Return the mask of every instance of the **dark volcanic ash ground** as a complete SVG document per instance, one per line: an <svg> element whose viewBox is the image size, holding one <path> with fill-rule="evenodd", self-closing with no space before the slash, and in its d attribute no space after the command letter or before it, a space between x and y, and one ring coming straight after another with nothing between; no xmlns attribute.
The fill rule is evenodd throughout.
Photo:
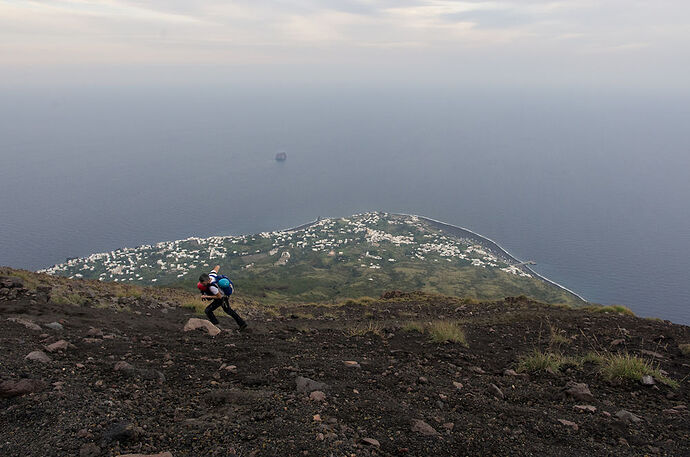
<svg viewBox="0 0 690 457"><path fill-rule="evenodd" d="M240 310L250 321L251 331L239 334L230 318L221 319L221 333L213 337L201 330L185 332L181 329L195 313L160 301L132 299L127 311L100 306L47 303L34 295L15 293L0 298L0 456L107 456L168 453L173 456L409 456L516 455L550 456L617 455L690 455L689 389L690 357L682 354L679 345L690 342L689 327L609 313L596 313L548 306L521 299L475 304L453 298L415 294L390 294L384 299L325 306L290 306L271 308L247 304ZM549 328L557 328L566 341L560 343L559 351L578 356L593 351L624 351L657 360L660 368L681 385L676 390L656 380L652 386L633 381L607 381L591 363L527 375L514 373L521 355L549 346ZM432 342L427 334L404 328L406 322L440 320L461 321L469 345Z"/></svg>

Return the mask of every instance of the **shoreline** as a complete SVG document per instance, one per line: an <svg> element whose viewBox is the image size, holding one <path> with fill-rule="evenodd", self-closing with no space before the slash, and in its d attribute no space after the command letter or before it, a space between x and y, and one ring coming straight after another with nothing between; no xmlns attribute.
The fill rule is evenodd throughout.
<svg viewBox="0 0 690 457"><path fill-rule="evenodd" d="M469 229L451 224L424 216L404 213L384 212L378 212L385 214L390 214L395 216L416 217L427 222L439 229L449 229L461 232L465 235L465 238L472 239L504 256L509 260L513 261L517 264L524 262L493 240ZM537 278L571 294L579 299L585 304L589 304L591 302L581 295L566 287L538 273L528 265L522 265L518 267L527 270ZM317 223L324 218L319 217L313 221L291 228L279 230L280 231L296 231L305 229Z"/></svg>
<svg viewBox="0 0 690 457"><path fill-rule="evenodd" d="M469 234L468 238L475 238L483 244L489 244L489 247L493 246L495 250L504 255L509 259L519 263L524 262L512 254L496 242L491 239L466 228L447 223L423 216L400 213L390 213L392 214L404 216L414 216L429 223L438 227L446 227ZM538 273L528 265L522 265L519 267L527 270L536 277L569 293L581 300L586 304L590 303L589 301L579 294L568 288Z"/></svg>

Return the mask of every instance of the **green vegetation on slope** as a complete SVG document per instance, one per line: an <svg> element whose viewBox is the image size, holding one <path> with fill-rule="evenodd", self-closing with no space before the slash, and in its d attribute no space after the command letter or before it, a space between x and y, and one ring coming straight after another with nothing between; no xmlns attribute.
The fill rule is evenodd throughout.
<svg viewBox="0 0 690 457"><path fill-rule="evenodd" d="M69 277L97 279L129 284L168 285L193 289L200 273L207 271L216 264L221 264L223 272L232 278L240 295L259 298L265 303L292 302L324 302L364 296L376 296L387 290L413 290L485 300L501 299L507 296L526 295L547 303L583 304L578 298L566 291L535 277L501 252L495 252L473 239L451 236L414 216L402 216L379 213L367 213L342 219L324 219L300 230L272 232L252 235L186 239L93 255L83 259L75 259L45 270L50 273Z"/></svg>

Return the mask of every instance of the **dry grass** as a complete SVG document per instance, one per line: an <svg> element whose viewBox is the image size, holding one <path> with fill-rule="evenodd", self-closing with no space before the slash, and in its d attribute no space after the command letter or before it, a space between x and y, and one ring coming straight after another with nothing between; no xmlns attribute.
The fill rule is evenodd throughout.
<svg viewBox="0 0 690 457"><path fill-rule="evenodd" d="M263 312L264 316L272 318L276 318L281 316L281 315L276 309L269 307L263 307L261 311Z"/></svg>
<svg viewBox="0 0 690 457"><path fill-rule="evenodd" d="M458 343L466 347L468 347L465 334L462 328L457 323L450 321L438 321L430 324L427 329L432 341L439 343L446 342Z"/></svg>
<svg viewBox="0 0 690 457"><path fill-rule="evenodd" d="M419 321L408 321L402 326L402 330L406 332L410 332L415 331L420 333L424 333L426 328L425 324L423 322Z"/></svg>
<svg viewBox="0 0 690 457"><path fill-rule="evenodd" d="M686 356L690 355L690 344L680 344L679 346L679 350L680 348L682 354Z"/></svg>
<svg viewBox="0 0 690 457"><path fill-rule="evenodd" d="M81 306L85 304L89 300L83 296L76 293L71 293L65 294L59 293L55 293L51 295L51 302L58 304L68 304L77 306Z"/></svg>
<svg viewBox="0 0 690 457"><path fill-rule="evenodd" d="M421 321L413 320L405 323L401 328L404 332L416 332L429 335L431 341L438 343L449 342L458 343L468 348L465 334L458 321L437 321L426 323Z"/></svg>
<svg viewBox="0 0 690 457"><path fill-rule="evenodd" d="M348 299L344 301L344 305L355 306L369 306L378 301L378 300L375 299L371 297L365 296L354 299Z"/></svg>
<svg viewBox="0 0 690 457"><path fill-rule="evenodd" d="M554 352L545 352L535 349L531 353L519 358L517 370L519 372L538 372L542 371L555 373L561 370L562 367L569 365L579 366L580 362L579 360Z"/></svg>
<svg viewBox="0 0 690 457"><path fill-rule="evenodd" d="M208 306L209 302L201 300L200 298L196 299L191 299L184 302L179 305L183 308L194 310L196 314L204 314L204 309Z"/></svg>
<svg viewBox="0 0 690 457"><path fill-rule="evenodd" d="M635 316L634 312L627 307L622 305L612 305L608 306L596 305L591 305L583 308L584 309L591 312L602 313L614 313L632 316Z"/></svg>
<svg viewBox="0 0 690 457"><path fill-rule="evenodd" d="M648 375L673 388L677 388L679 383L662 374L652 362L637 356L626 353L591 352L583 356L575 357L565 356L555 352L544 352L535 349L532 353L524 356L519 360L517 371L522 372L537 372L541 371L558 372L565 366L582 367L586 362L598 365L599 374L605 379L610 381L619 380L629 380L640 381L644 375Z"/></svg>
<svg viewBox="0 0 690 457"><path fill-rule="evenodd" d="M345 334L348 336L363 336L370 333L381 336L383 331L381 324L373 321L369 321L365 323L345 328Z"/></svg>
<svg viewBox="0 0 690 457"><path fill-rule="evenodd" d="M640 381L644 375L648 375L653 377L657 380L673 388L678 388L678 383L664 375L660 371L653 363L638 356L632 355L628 353L609 353L604 355L598 354L598 358L600 365L600 372L606 380L621 380L628 379L636 381Z"/></svg>
<svg viewBox="0 0 690 457"><path fill-rule="evenodd" d="M141 287L129 286L115 286L115 297L141 298L143 294L143 290Z"/></svg>
<svg viewBox="0 0 690 457"><path fill-rule="evenodd" d="M551 325L550 328L550 338L549 340L551 345L556 346L564 345L570 343L570 339L564 336L565 331L562 330L555 326Z"/></svg>
<svg viewBox="0 0 690 457"><path fill-rule="evenodd" d="M36 290L37 286L41 284L40 278L37 274L22 270L11 270L10 275L20 278L23 282L25 287L30 290Z"/></svg>

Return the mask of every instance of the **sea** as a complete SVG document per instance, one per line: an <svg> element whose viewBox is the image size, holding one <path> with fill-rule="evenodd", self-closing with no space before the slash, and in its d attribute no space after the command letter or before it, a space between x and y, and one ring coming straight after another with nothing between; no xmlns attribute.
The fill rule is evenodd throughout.
<svg viewBox="0 0 690 457"><path fill-rule="evenodd" d="M535 261L534 270L597 303L626 305L638 314L690 325L690 99L672 93L583 89L410 86L367 87L360 85L189 85L172 86L119 86L3 87L0 92L0 264L33 270L96 252L194 236L253 233L293 227L320 217L339 217L367 211L417 214L473 230L490 238L521 259ZM288 155L283 163L274 159L281 150Z"/></svg>

